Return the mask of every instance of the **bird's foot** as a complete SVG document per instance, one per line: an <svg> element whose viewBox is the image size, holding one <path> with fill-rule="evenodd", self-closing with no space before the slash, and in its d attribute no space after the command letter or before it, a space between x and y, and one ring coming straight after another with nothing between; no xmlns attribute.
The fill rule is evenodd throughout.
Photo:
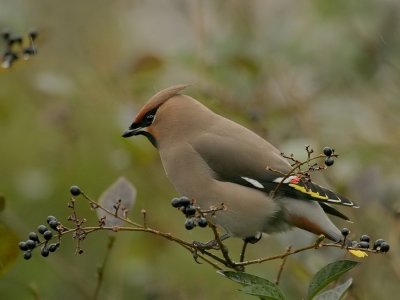
<svg viewBox="0 0 400 300"><path fill-rule="evenodd" d="M220 250L220 248L219 244L217 240L212 240L205 243L200 242L196 241L193 241L193 246L197 249L201 251L208 250Z"/></svg>

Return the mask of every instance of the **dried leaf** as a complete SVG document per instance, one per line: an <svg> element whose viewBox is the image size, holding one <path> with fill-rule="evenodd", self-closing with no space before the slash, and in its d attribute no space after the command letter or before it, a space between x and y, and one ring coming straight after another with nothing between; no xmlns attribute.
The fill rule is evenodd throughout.
<svg viewBox="0 0 400 300"><path fill-rule="evenodd" d="M106 226L121 226L125 223L123 221L115 217L116 213L120 218L126 218L128 213L134 205L136 197L137 192L135 187L124 177L120 177L107 189L103 193L100 197L98 203L112 213L112 215L99 208L96 209L99 220L105 217L104 224Z"/></svg>

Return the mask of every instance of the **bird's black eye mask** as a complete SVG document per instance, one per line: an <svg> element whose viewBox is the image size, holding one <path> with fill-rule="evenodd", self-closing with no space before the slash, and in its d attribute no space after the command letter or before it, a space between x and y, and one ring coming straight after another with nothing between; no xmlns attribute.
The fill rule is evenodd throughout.
<svg viewBox="0 0 400 300"><path fill-rule="evenodd" d="M131 124L128 130L124 132L122 136L125 137L129 137L135 135L144 135L151 142L153 146L157 148L157 143L155 138L152 134L147 131L142 129L147 127L151 125L154 122L156 113L158 108L156 108L146 113L142 119L138 122L135 122Z"/></svg>
<svg viewBox="0 0 400 300"><path fill-rule="evenodd" d="M146 113L140 121L132 123L129 128L131 130L133 130L147 127L151 125L155 119L156 113L158 108L156 108Z"/></svg>
<svg viewBox="0 0 400 300"><path fill-rule="evenodd" d="M158 108L156 108L152 110L145 114L140 123L140 126L143 127L147 127L151 125L155 119Z"/></svg>

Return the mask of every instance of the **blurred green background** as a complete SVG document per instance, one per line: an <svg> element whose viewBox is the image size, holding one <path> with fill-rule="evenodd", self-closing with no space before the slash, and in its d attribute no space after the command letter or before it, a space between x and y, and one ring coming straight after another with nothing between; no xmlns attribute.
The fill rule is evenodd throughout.
<svg viewBox="0 0 400 300"><path fill-rule="evenodd" d="M164 174L157 152L145 138L122 139L121 135L143 103L158 90L179 83L193 83L187 93L218 112L256 131L284 151L304 157L304 145L309 144L316 150L328 145L334 147L340 157L332 168L316 177L319 182L332 187L348 196L360 205L360 209L341 209L355 221L353 225L334 220L339 227L350 227L354 239L367 232L373 240L383 237L391 244L391 252L386 255L372 255L351 273L355 281L347 299L394 299L400 292L400 221L399 184L400 118L400 2L395 0L335 1L324 0L304 1L214 1L208 0L186 1L102 1L0 0L0 28L22 35L35 28L40 32L37 41L38 55L26 62L19 62L10 70L0 70L0 193L5 201L5 209L0 212L0 253L4 259L0 275L0 299L91 299L96 283L96 271L104 256L108 239L105 231L91 235L83 242L84 254L76 257L74 240L67 236L58 251L45 260L36 251L31 261L24 261L16 244L52 214L67 224L69 187L75 183L95 199L122 174L137 187L138 194L132 218L140 221L140 209L147 209L149 225L188 240L206 240L212 237L209 231L197 229L189 232L183 228L184 217L168 204L175 193ZM253 299L237 291L239 286L223 278L207 265L197 265L187 251L172 243L157 237L138 233L120 233L106 270L100 299ZM324 249L290 257L281 279L281 287L291 299L301 299L305 294L310 277L322 266L343 256L343 251ZM299 230L266 238L249 249L248 258L257 258L281 253L289 244L298 247L310 243L315 237ZM274 281L280 261L249 267L247 271ZM78 212L96 225L96 216L82 200ZM233 239L227 242L233 256L237 258L242 242Z"/></svg>

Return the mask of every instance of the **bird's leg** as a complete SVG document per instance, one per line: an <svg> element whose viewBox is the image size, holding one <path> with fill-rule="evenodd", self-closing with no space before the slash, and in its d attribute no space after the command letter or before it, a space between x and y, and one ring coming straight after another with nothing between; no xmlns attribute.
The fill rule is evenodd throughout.
<svg viewBox="0 0 400 300"><path fill-rule="evenodd" d="M211 249L216 250L220 250L220 247L218 242L217 239L215 239L205 243L194 241L193 244L195 247L201 251L202 250L209 250ZM230 237L230 235L226 233L219 237L219 241L223 241Z"/></svg>
<svg viewBox="0 0 400 300"><path fill-rule="evenodd" d="M247 246L249 243L254 244L258 242L262 238L262 234L259 234L259 235L248 237L242 240L244 241L242 249L240 256L240 262L243 262L244 260L245 253Z"/></svg>

